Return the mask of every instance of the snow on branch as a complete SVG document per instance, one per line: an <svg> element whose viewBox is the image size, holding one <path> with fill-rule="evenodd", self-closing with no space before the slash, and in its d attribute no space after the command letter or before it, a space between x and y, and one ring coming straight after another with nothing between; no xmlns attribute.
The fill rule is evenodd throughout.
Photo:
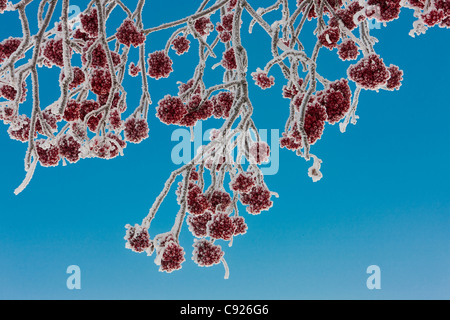
<svg viewBox="0 0 450 320"><path fill-rule="evenodd" d="M150 1L92 0L77 18L69 17L72 1L41 0L37 7L38 13L26 9L33 1L25 0L15 2L0 0L0 16L17 13L22 29L22 37L10 37L0 41L0 119L6 126L10 138L26 144L25 164L26 178L14 192L19 195L30 182L38 164L42 167L51 167L90 158L112 159L122 155L129 144L138 144L149 137L148 118L156 116L162 123L192 129L198 122L213 118L222 120L222 126L212 133L210 143L202 147L194 158L171 174L141 224L126 225L126 248L153 255L160 271L171 272L180 269L186 257L179 236L185 224L194 237L192 260L200 266L207 267L222 263L228 279L229 270L220 241L232 242L234 237L245 234L248 227L243 216L239 214L238 203L244 206L248 214L257 215L272 208L275 194L265 183L260 165L267 161L271 152L269 145L261 139L252 117L257 105L253 106L249 93L250 80L264 90L272 90L276 81L284 84L282 91L289 113L280 142L281 147L293 151L307 161L314 159L307 175L315 182L323 178L320 169L322 161L310 150L321 138L325 126L338 123L344 133L349 123L356 124L356 109L361 91L399 90L404 73L394 64L388 65L375 50L377 39L370 35L369 19L385 24L398 18L401 8L413 9L415 19L410 36L422 35L430 27L450 28L450 2L446 0L278 0L264 8L256 8L257 1L243 0L204 0L183 18L156 26L144 26L143 11L152 9ZM172 77L173 58L191 51L193 42L198 46L198 57L189 80L185 83L178 81L178 95L166 95L156 103L152 102L149 78L155 80ZM256 27L263 31L272 56L266 63L255 70L249 70L249 58L242 36L242 29L251 34ZM150 227L162 204L173 188L180 207L170 231L151 236ZM330 79L317 71L318 55L325 50L335 51L342 61L355 61L340 79ZM40 102L41 68L59 69L59 97L48 106ZM140 101L133 106L128 104L126 80L128 76L141 78ZM207 62L214 58L221 59L212 69L222 68L223 78L208 87L203 79L208 75ZM162 48L149 47L146 39L152 34L169 28L172 32ZM314 24L315 45L306 49L302 33L307 23ZM126 17L112 34L107 33L110 17L118 9ZM283 77L271 75L273 67L280 67ZM137 61L128 61L133 49L138 53ZM250 18L249 26L244 26L243 14ZM278 16L275 21L266 20L268 16ZM156 113L148 112L153 103ZM27 87L27 78L31 78L31 88ZM29 14L39 18L29 21ZM242 159L249 161L245 168Z"/></svg>

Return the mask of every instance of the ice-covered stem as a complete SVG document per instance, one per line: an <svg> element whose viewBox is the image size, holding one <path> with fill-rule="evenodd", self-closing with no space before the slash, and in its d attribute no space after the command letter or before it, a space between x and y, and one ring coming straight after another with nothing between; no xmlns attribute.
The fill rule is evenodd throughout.
<svg viewBox="0 0 450 320"><path fill-rule="evenodd" d="M33 161L29 167L27 171L26 176L22 183L14 190L14 194L17 195L21 193L28 185L32 178L34 174L35 169L38 162L38 159L36 155L34 155L33 158L34 158Z"/></svg>
<svg viewBox="0 0 450 320"><path fill-rule="evenodd" d="M135 118L139 113L143 116L146 120L148 116L148 110L149 106L152 102L151 96L149 90L146 68L145 56L146 40L143 43L139 45L139 61L138 63L141 70L141 84L142 82L141 91L141 96L139 106L134 113ZM136 18L136 24L140 31L143 29L142 13L145 2L145 0L139 0L135 11L132 16Z"/></svg>
<svg viewBox="0 0 450 320"><path fill-rule="evenodd" d="M20 4L16 5L21 23L22 27L23 40L15 52L8 58L6 62L3 62L0 68L0 74L2 74L5 70L14 68L14 64L20 56L24 54L30 44L31 36L28 19L26 15L25 10L26 4L18 5Z"/></svg>
<svg viewBox="0 0 450 320"><path fill-rule="evenodd" d="M309 150L310 148L307 135L304 127L305 123L306 107L310 97L316 90L317 81L316 80L316 66L315 62L320 47L320 45L318 41L314 49L312 61L313 59L314 63L309 65L309 72L308 74L310 78L309 87L302 101L297 118L298 128L301 134L302 138L302 143L304 151L303 155L306 160L309 160Z"/></svg>
<svg viewBox="0 0 450 320"><path fill-rule="evenodd" d="M163 24L159 26L143 30L145 31L143 32L147 35L153 32L154 32L170 28L176 26L184 24L191 20L193 21L205 16L206 16L215 11L219 9L228 3L231 0L224 0L220 1L214 5L202 11L178 20L176 21L171 22Z"/></svg>
<svg viewBox="0 0 450 320"><path fill-rule="evenodd" d="M350 120L352 124L356 124L356 122L358 118L358 116L356 116L356 111L358 103L359 97L361 91L361 87L358 86L355 90L352 105L350 109L347 113L345 117L344 121L339 124L340 130L343 134L346 130L347 126L349 124Z"/></svg>
<svg viewBox="0 0 450 320"><path fill-rule="evenodd" d="M61 22L63 39L62 37L63 56L64 70L64 78L60 83L61 92L59 112L60 116L64 113L64 109L67 104L68 98L68 91L69 85L73 80L73 72L71 64L71 59L70 50L72 50L70 46L69 32L68 23L68 16L69 0L63 0L62 7Z"/></svg>
<svg viewBox="0 0 450 320"><path fill-rule="evenodd" d="M265 14L269 13L278 9L281 4L281 0L278 0L272 5L264 9L263 8L259 8L258 10L253 13L251 13L253 17L253 18L249 25L249 33L252 33L254 25L258 22L261 23L262 20L264 24L265 22L262 18ZM246 5L248 5L247 2Z"/></svg>
<svg viewBox="0 0 450 320"><path fill-rule="evenodd" d="M230 275L228 264L227 264L225 259L222 257L220 261L221 261L224 267L225 271L224 279L229 279L229 275Z"/></svg>
<svg viewBox="0 0 450 320"><path fill-rule="evenodd" d="M51 1L45 18L35 40L35 45L32 59L28 62L27 69L31 71L32 80L33 98L33 105L31 118L31 122L29 132L29 137L28 146L25 158L25 170L27 171L30 169L31 163L32 152L34 152L34 134L36 126L36 121L40 114L39 86L38 74L36 65L44 33L48 26L53 15L56 5L57 1ZM40 123L44 123L43 119L44 118L40 117ZM25 70L21 71L25 73Z"/></svg>
<svg viewBox="0 0 450 320"><path fill-rule="evenodd" d="M360 26L361 33L359 38L354 35L353 32L348 29L343 22L341 17L337 15L335 9L327 2L329 1L325 1L323 2L327 8L331 13L334 19L338 22L339 28L343 33L353 41L359 45L363 52L365 56L366 55L370 52L368 51L373 51L373 47L371 45L369 50L368 46L367 48L367 44L363 39L364 35L362 34L368 32L368 28L365 28Z"/></svg>
<svg viewBox="0 0 450 320"><path fill-rule="evenodd" d="M127 6L125 6L121 0L114 0L114 2L122 8L126 13L129 18L131 18L133 14L132 13Z"/></svg>
<svg viewBox="0 0 450 320"><path fill-rule="evenodd" d="M151 223L164 200L167 196L172 186L176 179L179 175L184 173L188 170L192 170L193 166L199 162L203 157L206 154L217 144L217 141L212 141L205 147L203 151L197 155L187 164L178 169L173 171L170 176L166 181L163 189L154 202L147 216L143 220L141 226L148 229ZM180 221L177 218L176 221Z"/></svg>
<svg viewBox="0 0 450 320"><path fill-rule="evenodd" d="M237 71L236 69L237 80L241 82L241 89L244 97L249 101L248 90L247 73L248 64L248 60L247 53L241 42L241 36L240 32L241 26L241 18L245 1L246 0L238 0L233 18L233 23L232 40L235 56L236 57Z"/></svg>
<svg viewBox="0 0 450 320"><path fill-rule="evenodd" d="M108 118L113 99L114 99L114 94L117 87L122 86L117 82L117 78L111 52L109 49L106 33L106 17L104 3L103 5L102 0L95 0L98 12L98 32L100 41L102 45L105 50L107 59L107 64L111 79L112 84L110 90L106 104L105 110L105 114L100 123L98 130L104 130L105 123Z"/></svg>
<svg viewBox="0 0 450 320"><path fill-rule="evenodd" d="M155 200L150 210L148 215L143 219L142 223L142 227L147 229L150 228L151 221L153 220L160 206L168 194L170 190L172 185L175 181L178 176L184 171L186 170L186 167L182 167L172 172L168 180L166 181L163 189L159 195Z"/></svg>
<svg viewBox="0 0 450 320"><path fill-rule="evenodd" d="M179 202L180 208L176 216L174 224L171 231L174 235L178 241L179 237L186 213L187 207L187 198L186 200L189 185L191 170L192 172L193 165L191 164L185 167L183 175L182 187L181 194Z"/></svg>

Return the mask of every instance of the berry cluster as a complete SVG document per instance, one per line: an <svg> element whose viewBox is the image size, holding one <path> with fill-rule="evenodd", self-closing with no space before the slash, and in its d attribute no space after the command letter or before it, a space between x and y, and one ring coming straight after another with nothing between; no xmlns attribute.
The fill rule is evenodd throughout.
<svg viewBox="0 0 450 320"><path fill-rule="evenodd" d="M80 15L80 19L82 30L85 33L91 37L95 38L98 37L99 26L98 21L98 13L96 7L89 11L91 12L83 13Z"/></svg>
<svg viewBox="0 0 450 320"><path fill-rule="evenodd" d="M355 64L350 66L347 71L349 79L355 82L359 86L365 89L372 90L377 90L381 88L386 85L386 83L389 78L389 72L386 67L382 59L379 55L375 54L370 55L365 57L360 60Z"/></svg>
<svg viewBox="0 0 450 320"><path fill-rule="evenodd" d="M11 38L6 39L0 43L0 63L1 63L10 57L19 47L22 41L22 40L18 38L14 38L10 37Z"/></svg>
<svg viewBox="0 0 450 320"><path fill-rule="evenodd" d="M223 53L222 65L225 69L229 70L233 70L237 68L236 58L235 57L234 48L231 48L229 49Z"/></svg>
<svg viewBox="0 0 450 320"><path fill-rule="evenodd" d="M253 79L258 86L262 89L267 89L271 87L275 84L273 76L268 77L267 73L266 73L260 69L257 70L257 71L251 74Z"/></svg>
<svg viewBox="0 0 450 320"><path fill-rule="evenodd" d="M43 48L43 56L47 59L43 62L49 66L55 65L59 67L63 67L64 66L63 55L63 40L61 39L51 39L44 43Z"/></svg>
<svg viewBox="0 0 450 320"><path fill-rule="evenodd" d="M116 37L119 43L123 44L126 46L130 47L130 45L137 47L142 44L143 44L146 38L142 31L139 31L132 20L127 19L123 21L122 25L118 28L116 33Z"/></svg>
<svg viewBox="0 0 450 320"><path fill-rule="evenodd" d="M9 1L5 0L0 0L0 13L3 13L4 11L7 7L7 2Z"/></svg>
<svg viewBox="0 0 450 320"><path fill-rule="evenodd" d="M199 35L204 36L208 35L213 29L214 27L209 17L201 17L194 22L194 27L196 31Z"/></svg>
<svg viewBox="0 0 450 320"><path fill-rule="evenodd" d="M342 43L338 45L338 54L339 56L343 61L348 60L352 60L356 59L359 53L359 50L357 46L353 40L347 39L342 42Z"/></svg>
<svg viewBox="0 0 450 320"><path fill-rule="evenodd" d="M189 51L190 45L190 41L184 36L178 36L172 41L172 45L177 55L181 55Z"/></svg>
<svg viewBox="0 0 450 320"><path fill-rule="evenodd" d="M170 73L173 71L172 66L172 61L168 55L163 51L157 51L149 54L148 65L148 72L149 76L156 79L169 77Z"/></svg>

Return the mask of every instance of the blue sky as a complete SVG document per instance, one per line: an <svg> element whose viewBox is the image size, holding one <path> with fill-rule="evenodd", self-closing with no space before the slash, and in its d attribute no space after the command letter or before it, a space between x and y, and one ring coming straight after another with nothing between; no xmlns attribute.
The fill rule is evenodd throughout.
<svg viewBox="0 0 450 320"><path fill-rule="evenodd" d="M346 133L340 133L338 125L326 127L322 139L312 147L312 152L322 159L323 179L314 184L306 174L310 164L285 149L280 150L279 172L264 179L269 187L280 195L271 210L258 216L245 215L249 230L245 236L236 237L231 248L222 243L230 270L230 279L223 280L224 267L200 268L191 261L192 235L184 227L180 240L186 251L186 261L182 270L169 274L159 272L151 257L125 250L125 224L140 223L172 171L178 167L171 161L171 150L177 144L170 139L175 127L161 124L153 114L156 102L166 94L177 93L176 81L187 81L192 75L195 64L195 52L174 59L174 71L170 78L150 82L150 92L155 103L150 107L150 138L139 145L129 145L124 156L110 161L89 159L64 167L38 168L28 188L17 197L12 193L24 178L23 161L26 145L9 139L5 124L0 131L1 158L0 214L0 299L446 299L450 298L450 207L448 181L450 174L447 164L450 160L448 120L450 116L448 93L448 64L449 31L433 27L424 35L413 38L408 35L413 19L411 10L403 9L400 19L371 31L380 42L374 47L387 64L396 64L405 72L401 91L362 92L357 112L360 117L356 126L349 125ZM282 80L280 70L273 69L276 85L265 92L250 83L255 123L260 129L283 129L288 113L288 102L281 97ZM252 36L243 28L243 41L248 51L250 72L263 67L270 55L270 44L261 28L255 26ZM161 3L149 1L143 23L148 27L179 18L195 9L177 1L169 15ZM336 53L325 50L320 54L318 72L332 80L344 77L348 64L338 60ZM178 208L173 192L161 208L152 226L151 236L170 230ZM41 76L42 103L51 102L58 87L54 68ZM10 28L0 30L0 39L20 33L17 15L8 13L0 17ZM81 290L68 290L66 268L77 264L81 270ZM381 270L381 290L368 290L366 268L377 264ZM139 79L129 79L124 83L129 90L128 102L130 106L138 103ZM150 37L146 51L161 50L166 32ZM221 71L210 71L207 81L218 83ZM202 124L204 128L211 128L221 123L214 120ZM118 13L112 20L119 25L124 17ZM315 26L306 26L305 35ZM261 6L272 2L262 1Z"/></svg>

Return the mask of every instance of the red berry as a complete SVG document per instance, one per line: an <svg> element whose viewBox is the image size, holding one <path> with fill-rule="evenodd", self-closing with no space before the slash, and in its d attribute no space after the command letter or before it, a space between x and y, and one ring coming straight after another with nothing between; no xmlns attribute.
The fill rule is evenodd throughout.
<svg viewBox="0 0 450 320"><path fill-rule="evenodd" d="M129 75L133 77L135 77L141 72L141 68L133 63L132 61L129 65Z"/></svg>
<svg viewBox="0 0 450 320"><path fill-rule="evenodd" d="M235 8L237 4L237 0L230 0L228 6L227 10L230 11Z"/></svg>
<svg viewBox="0 0 450 320"><path fill-rule="evenodd" d="M169 273L175 270L181 269L181 264L185 261L183 248L179 245L172 233L169 232L165 234L159 235L155 238L156 243L157 257L155 263L160 266L160 271L164 271Z"/></svg>
<svg viewBox="0 0 450 320"><path fill-rule="evenodd" d="M44 43L43 54L44 57L52 64L62 67L64 66L63 53L63 46L62 39L50 39ZM70 50L70 55L72 54L72 50Z"/></svg>
<svg viewBox="0 0 450 320"><path fill-rule="evenodd" d="M329 5L333 7L335 10L340 7L342 6L342 0L328 0ZM317 17L316 9L314 3L308 13L308 20L310 20ZM325 6L324 8L324 12L327 13L329 12L328 8ZM297 5L299 5L305 0L299 0L297 3ZM321 0L317 0L317 4L319 5L321 4ZM304 6L302 11L305 11L306 6L305 8Z"/></svg>
<svg viewBox="0 0 450 320"><path fill-rule="evenodd" d="M207 226L208 222L212 219L212 213L208 211L204 212L204 213L196 215L189 215L187 218L187 223L189 227L189 230L194 236L199 238L207 236Z"/></svg>
<svg viewBox="0 0 450 320"><path fill-rule="evenodd" d="M116 35L118 42L130 47L130 45L137 47L145 42L145 36L143 32L138 30L135 25L130 19L125 19L122 24L117 30Z"/></svg>
<svg viewBox="0 0 450 320"><path fill-rule="evenodd" d="M82 28L83 31L94 38L98 36L98 22L97 9L93 8L90 12L85 14L83 12L80 16L80 20Z"/></svg>
<svg viewBox="0 0 450 320"><path fill-rule="evenodd" d="M332 49L336 47L337 47L337 43L340 39L340 35L339 28L335 27L329 27L323 31L319 36L318 38L322 45L326 47L331 50Z"/></svg>
<svg viewBox="0 0 450 320"><path fill-rule="evenodd" d="M197 185L193 184L191 184L187 193L187 211L192 214L196 215L203 214L210 206L208 200L202 192L202 190Z"/></svg>
<svg viewBox="0 0 450 320"><path fill-rule="evenodd" d="M182 95L183 94L192 88L194 84L194 79L190 79L187 83L178 82L179 84L178 90L179 89L178 95ZM202 90L202 83L199 83L196 88L196 89L191 92L193 94L201 94ZM184 98L183 101L187 99L185 98Z"/></svg>
<svg viewBox="0 0 450 320"><path fill-rule="evenodd" d="M134 143L139 143L148 137L149 130L147 122L145 119L138 119L134 117L131 117L126 120L124 132L126 141L128 141Z"/></svg>
<svg viewBox="0 0 450 320"><path fill-rule="evenodd" d="M308 144L314 144L322 135L325 126L325 122L327 119L327 115L325 107L320 104L318 100L315 96L311 96L306 106L306 109L304 121L304 129L308 139ZM295 123L291 132L289 135L294 138L296 143L301 143L302 141L301 133L298 128L297 123ZM294 105L298 112L303 100L303 95L298 95L294 100Z"/></svg>
<svg viewBox="0 0 450 320"><path fill-rule="evenodd" d="M445 16L443 11L441 10L440 10L432 9L434 10L430 10L426 13L422 15L422 19L426 25L431 26L433 26L439 23L443 20Z"/></svg>
<svg viewBox="0 0 450 320"><path fill-rule="evenodd" d="M245 224L245 219L241 216L234 216L231 218L235 228L234 235L245 234L247 231L248 227L246 223Z"/></svg>
<svg viewBox="0 0 450 320"><path fill-rule="evenodd" d="M422 9L424 8L426 0L408 0L409 5Z"/></svg>
<svg viewBox="0 0 450 320"><path fill-rule="evenodd" d="M66 159L70 162L73 163L77 162L80 158L81 148L81 144L77 141L76 141L74 137L68 134L64 134L59 138L58 143L59 152L61 156L62 157Z"/></svg>
<svg viewBox="0 0 450 320"><path fill-rule="evenodd" d="M230 113L230 111L234 101L234 94L230 92L221 92L215 96L213 96L211 100L213 104L213 114L215 118L228 118Z"/></svg>
<svg viewBox="0 0 450 320"><path fill-rule="evenodd" d="M228 70L232 70L237 68L236 60L234 50L234 48L231 48L224 52L222 62L222 66Z"/></svg>
<svg viewBox="0 0 450 320"><path fill-rule="evenodd" d="M91 112L99 109L100 108L100 104L95 101L91 100L86 100L88 101L84 101L81 103L80 112L80 119L84 121L86 116ZM103 117L101 113L97 115L91 115L87 121L88 128L92 131L95 132L100 121L102 117Z"/></svg>
<svg viewBox="0 0 450 320"><path fill-rule="evenodd" d="M207 17L201 17L194 22L194 27L197 32L202 36L209 34L210 31L212 30L213 26L209 18Z"/></svg>
<svg viewBox="0 0 450 320"><path fill-rule="evenodd" d="M73 33L73 38L79 40L83 40L85 42L89 42L87 41L92 40L87 33L83 32L80 28L77 28Z"/></svg>
<svg viewBox="0 0 450 320"><path fill-rule="evenodd" d="M108 62L105 50L101 44L99 44L92 50L91 55L91 66L94 67L98 67L102 68L106 67Z"/></svg>
<svg viewBox="0 0 450 320"><path fill-rule="evenodd" d="M251 189L251 191L247 193L243 193L241 196L241 202L245 205L247 205L247 212L254 215L261 213L261 211L269 210L272 207L273 203L270 199L271 197L271 192L266 188L262 186L256 186Z"/></svg>
<svg viewBox="0 0 450 320"><path fill-rule="evenodd" d="M370 6L376 6L378 9L379 13L375 17L378 21L382 22L386 22L391 21L399 17L399 15L401 7L401 0L368 0L367 4Z"/></svg>
<svg viewBox="0 0 450 320"><path fill-rule="evenodd" d="M180 122L187 113L187 108L184 104L181 99L177 97L173 97L167 94L162 100L160 100L156 109L157 113L157 117L165 124L176 124Z"/></svg>
<svg viewBox="0 0 450 320"><path fill-rule="evenodd" d="M195 168L191 171L191 173L189 179L191 180L198 181L199 177L199 173L197 172Z"/></svg>
<svg viewBox="0 0 450 320"><path fill-rule="evenodd" d="M0 97L3 97L8 100L13 101L16 99L17 92L18 92L15 87L8 85L4 85L0 86ZM20 99L19 100L22 104L26 99L26 94L27 92L25 80L23 83L22 81L22 95Z"/></svg>
<svg viewBox="0 0 450 320"><path fill-rule="evenodd" d="M184 36L178 36L172 41L172 45L177 55L181 55L185 53L189 50L190 46L190 41Z"/></svg>
<svg viewBox="0 0 450 320"><path fill-rule="evenodd" d="M11 139L17 140L23 142L28 142L29 138L29 134L31 125L31 120L25 115L19 115L11 121L10 127L8 129L8 134L10 135Z"/></svg>
<svg viewBox="0 0 450 320"><path fill-rule="evenodd" d="M282 136L282 138L280 138L280 144L281 148L286 148L290 150L296 150L302 147L301 141L297 141L296 139L292 137L290 133L283 133Z"/></svg>
<svg viewBox="0 0 450 320"><path fill-rule="evenodd" d="M20 45L22 41L22 40L18 38L14 38L10 37L0 43L0 63L7 59L17 50Z"/></svg>
<svg viewBox="0 0 450 320"><path fill-rule="evenodd" d="M60 160L59 150L58 146L54 142L47 140L37 140L35 145L39 161L43 167L57 166Z"/></svg>
<svg viewBox="0 0 450 320"><path fill-rule="evenodd" d="M87 114L88 114L91 112L100 108L100 104L95 101L91 100L86 100L82 102L80 108L80 119L84 121Z"/></svg>
<svg viewBox="0 0 450 320"><path fill-rule="evenodd" d="M311 103L308 104L305 116L304 128L307 136L309 144L314 144L317 140L321 138L327 118L326 109L318 103Z"/></svg>
<svg viewBox="0 0 450 320"><path fill-rule="evenodd" d="M15 88L9 85L4 85L0 87L0 96L2 96L6 99L12 101L14 101L16 97L17 91Z"/></svg>
<svg viewBox="0 0 450 320"><path fill-rule="evenodd" d="M233 220L227 214L223 212L219 212L212 216L212 220L208 222L207 226L208 234L213 239L231 240L234 234L236 226L233 224Z"/></svg>
<svg viewBox="0 0 450 320"><path fill-rule="evenodd" d="M69 89L71 90L84 83L85 79L85 75L81 68L78 67L74 67L73 70L73 79L69 84ZM63 69L61 72L61 82L65 77L65 73Z"/></svg>
<svg viewBox="0 0 450 320"><path fill-rule="evenodd" d="M445 18L443 19L439 25L439 27L444 28L450 28L450 14Z"/></svg>
<svg viewBox="0 0 450 320"><path fill-rule="evenodd" d="M215 264L219 264L224 254L224 253L219 245L215 245L209 241L205 239L200 239L195 241L193 245L194 249L192 258L195 263L200 266L204 266L208 267Z"/></svg>
<svg viewBox="0 0 450 320"><path fill-rule="evenodd" d="M4 11L7 7L8 1L6 0L0 0L0 13L3 13Z"/></svg>
<svg viewBox="0 0 450 320"><path fill-rule="evenodd" d="M221 33L220 31L219 37L222 42L225 43L229 42L232 38L232 36L231 32L226 31L222 31Z"/></svg>
<svg viewBox="0 0 450 320"><path fill-rule="evenodd" d="M87 139L87 132L86 127L83 122L84 121L78 120L80 121L75 121L71 123L70 128L70 132L75 139L77 139L77 141L82 141Z"/></svg>
<svg viewBox="0 0 450 320"><path fill-rule="evenodd" d="M124 147L124 143L121 138L109 132L106 136L96 136L91 139L89 143L89 149L94 156L99 158L108 159L116 158Z"/></svg>
<svg viewBox="0 0 450 320"><path fill-rule="evenodd" d="M188 112L179 123L180 125L189 126L191 127L195 125L198 120L205 120L212 116L214 107L212 102L208 100L205 101L199 109L200 102L201 104L202 99L200 95L194 95L188 103L187 108Z"/></svg>
<svg viewBox="0 0 450 320"><path fill-rule="evenodd" d="M400 67L391 64L388 68L390 75L389 79L387 81L386 87L387 89L392 91L400 88L401 84L401 82L403 79L403 71L398 68Z"/></svg>
<svg viewBox="0 0 450 320"><path fill-rule="evenodd" d="M111 153L112 157L118 156L117 155L121 152L119 151L125 149L127 145L126 141L123 140L119 134L114 134L111 132L110 132L106 135L109 140L113 146L110 153Z"/></svg>
<svg viewBox="0 0 450 320"><path fill-rule="evenodd" d="M115 130L117 130L121 128L123 124L123 122L121 118L121 115L118 109L114 109L113 111L112 109L109 115L109 123L111 128Z"/></svg>
<svg viewBox="0 0 450 320"><path fill-rule="evenodd" d="M389 77L389 72L386 67L382 59L376 54L372 54L366 57L365 57L360 60L355 65L351 65L348 69L347 72L349 79L355 82L359 86L365 89L376 90L384 86Z"/></svg>
<svg viewBox="0 0 450 320"><path fill-rule="evenodd" d="M230 182L230 186L233 191L235 191L243 193L248 193L252 188L255 184L255 179L252 175L251 173L240 173Z"/></svg>
<svg viewBox="0 0 450 320"><path fill-rule="evenodd" d="M358 51L358 47L356 45L352 40L348 39L342 42L342 43L338 45L338 54L339 56L343 61L348 60L352 60L356 59L359 53Z"/></svg>
<svg viewBox="0 0 450 320"><path fill-rule="evenodd" d="M341 20L345 27L351 31L351 30L355 29L357 25L355 23L354 15L365 8L361 6L358 1L356 1L351 3L348 7L344 9L340 9L336 11L336 16ZM329 25L333 27L338 27L339 25L336 18L333 16L330 20Z"/></svg>
<svg viewBox="0 0 450 320"><path fill-rule="evenodd" d="M61 116L57 116L49 109L42 111L42 117L45 122L46 122L47 126L51 128L54 133L57 129L57 123L61 120ZM35 127L36 131L42 134L44 134L44 130L43 129L39 118L37 118Z"/></svg>
<svg viewBox="0 0 450 320"><path fill-rule="evenodd" d="M450 15L450 2L447 0L435 0L434 3L435 8L439 10L442 10L445 16L449 17Z"/></svg>
<svg viewBox="0 0 450 320"><path fill-rule="evenodd" d="M63 117L64 119L65 120L69 122L71 121L75 121L80 119L80 116L81 104L79 104L76 100L70 99L72 100L69 100L67 105L64 111Z"/></svg>
<svg viewBox="0 0 450 320"><path fill-rule="evenodd" d="M234 14L232 11L231 13L225 14L222 18L221 26L226 30L231 32L233 28L233 24Z"/></svg>
<svg viewBox="0 0 450 320"><path fill-rule="evenodd" d="M301 87L303 83L303 79L299 78L301 79L298 80L297 87L294 83L291 83L290 86L291 87L283 86L283 97L288 99L292 99L293 98L297 95L299 91L297 88L298 85L298 89L299 88Z"/></svg>
<svg viewBox="0 0 450 320"><path fill-rule="evenodd" d="M124 239L127 240L126 248L130 249L135 252L141 253L150 248L152 244L151 245L150 237L148 233L148 230L136 224L134 227L130 225L126 225L127 230L126 235Z"/></svg>
<svg viewBox="0 0 450 320"><path fill-rule="evenodd" d="M168 55L162 50L154 52L149 55L148 63L149 67L148 73L151 77L156 79L163 78L167 78L173 70L172 67L172 61Z"/></svg>
<svg viewBox="0 0 450 320"><path fill-rule="evenodd" d="M231 197L227 192L218 190L214 190L209 196L208 198L210 206L210 210L214 212L218 211L225 212L227 209L231 204Z"/></svg>
<svg viewBox="0 0 450 320"><path fill-rule="evenodd" d="M112 86L112 80L111 75L108 70L102 69L94 69L91 75L90 82L92 92L98 95L104 95L109 94L110 91Z"/></svg>
<svg viewBox="0 0 450 320"><path fill-rule="evenodd" d="M181 264L185 261L183 248L174 242L169 242L163 251L161 259L160 271L163 271L169 273L173 272L173 271L181 269Z"/></svg>
<svg viewBox="0 0 450 320"><path fill-rule="evenodd" d="M16 112L16 110L14 107L8 106L4 106L6 107L0 108L0 120L3 120L5 124L10 122L14 117Z"/></svg>
<svg viewBox="0 0 450 320"><path fill-rule="evenodd" d="M262 89L264 90L273 86L274 84L274 77L272 76L268 77L267 73L266 73L260 69L256 70L258 71L252 73L251 75L256 84L257 85Z"/></svg>
<svg viewBox="0 0 450 320"><path fill-rule="evenodd" d="M318 94L318 99L319 103L325 107L327 116L327 120L331 125L343 119L350 108L351 104L351 90L346 79L342 79L337 81L330 83L329 88L323 91Z"/></svg>

